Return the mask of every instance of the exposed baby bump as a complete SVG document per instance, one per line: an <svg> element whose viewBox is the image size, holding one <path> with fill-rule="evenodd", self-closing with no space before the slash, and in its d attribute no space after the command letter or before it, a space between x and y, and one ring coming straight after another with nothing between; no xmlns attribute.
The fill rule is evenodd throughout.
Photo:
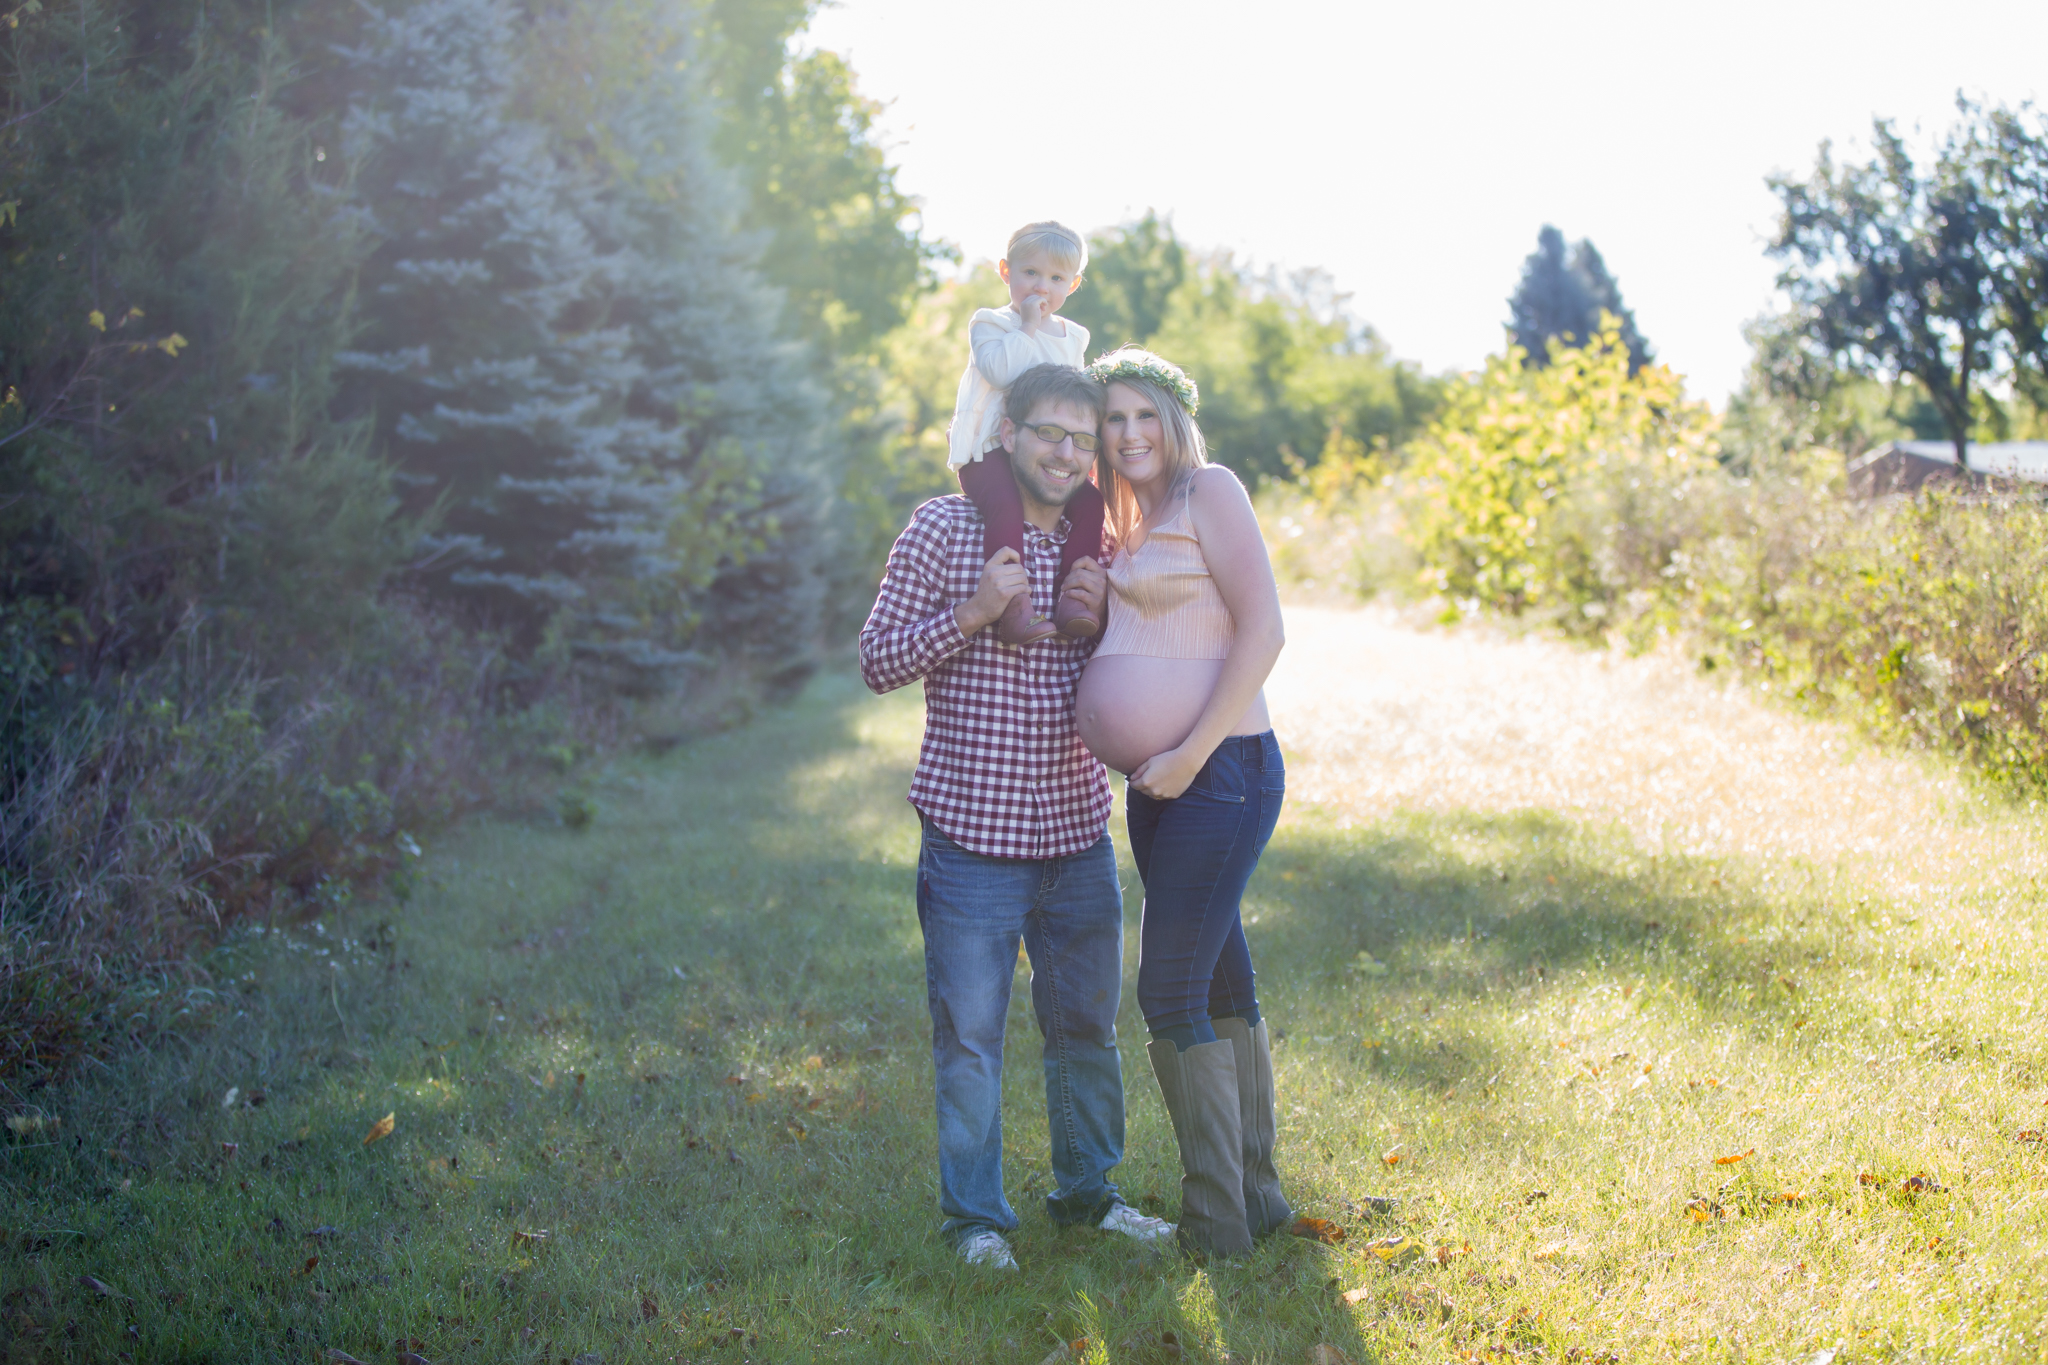
<svg viewBox="0 0 2048 1365"><path fill-rule="evenodd" d="M1081 676L1076 699L1077 730L1086 746L1113 769L1127 773L1150 757L1178 746L1189 734L1207 702L1221 668L1221 660L1164 659L1130 654L1094 658Z"/></svg>

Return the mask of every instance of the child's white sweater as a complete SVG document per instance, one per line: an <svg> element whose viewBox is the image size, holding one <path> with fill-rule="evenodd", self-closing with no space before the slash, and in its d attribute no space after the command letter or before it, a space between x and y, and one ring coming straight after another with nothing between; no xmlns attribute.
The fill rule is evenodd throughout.
<svg viewBox="0 0 2048 1365"><path fill-rule="evenodd" d="M1053 363L1082 366L1090 333L1075 321L1054 317L1043 323L1035 335L1025 334L1020 311L1012 304L996 309L977 309L970 322L971 361L962 374L949 436L948 468L957 469L978 459L997 444L1007 390L1023 373L1040 364ZM1055 326L1064 330L1055 336Z"/></svg>

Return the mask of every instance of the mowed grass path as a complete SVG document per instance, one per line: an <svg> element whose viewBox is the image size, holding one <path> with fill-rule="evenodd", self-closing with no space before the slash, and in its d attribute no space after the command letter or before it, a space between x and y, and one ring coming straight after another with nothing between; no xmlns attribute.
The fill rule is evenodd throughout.
<svg viewBox="0 0 2048 1365"><path fill-rule="evenodd" d="M239 938L211 964L191 1029L38 1101L59 1125L1 1138L0 1336L7 1360L393 1361L401 1349L441 1361L1039 1361L1065 1340L1095 1361L1305 1361L1322 1344L1354 1361L2015 1360L2048 1356L2048 1149L2048 1052L2041 1039L2042 856L2037 814L1969 803L1940 773L1856 755L1816 728L1800 779L1829 790L1876 781L1933 831L1876 853L1854 840L1709 837L1800 819L1792 776L1701 782L1693 820L1646 826L1636 798L1611 808L1558 786L1564 758L1533 765L1556 798L1517 804L1513 782L1484 780L1488 742L1459 731L1470 803L1451 779L1418 798L1415 735L1354 706L1381 646L1479 696L1607 688L1618 739L1572 741L1609 764L1660 676L1470 634L1416 636L1382 618L1302 612L1280 717L1297 716L1300 790L1246 906L1276 1047L1284 1168L1300 1211L1349 1229L1335 1247L1284 1237L1237 1264L1200 1267L1046 1224L1043 1093L1020 970L1008 1062L1008 1151L1022 1275L998 1277L958 1266L936 1236L928 1034L912 886L917 830L902 797L920 728L914 693L874 701L842 674L746 730L600 773L590 829L508 818L474 820L429 848L412 902ZM1178 1171L1127 988L1123 1035L1131 1117L1125 1193L1171 1217ZM1363 1195L1401 1196L1394 1221L1361 1218ZM1393 1235L1417 1248L1383 1261L1368 1243ZM1707 725L1715 702L1687 693L1688 724ZM1357 725L1388 727L1384 761ZM1526 736L1490 741L1527 762Z"/></svg>

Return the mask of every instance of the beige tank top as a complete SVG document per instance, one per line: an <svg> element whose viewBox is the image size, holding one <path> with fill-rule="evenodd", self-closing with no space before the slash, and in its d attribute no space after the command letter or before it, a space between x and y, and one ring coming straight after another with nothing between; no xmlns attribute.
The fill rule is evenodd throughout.
<svg viewBox="0 0 2048 1365"><path fill-rule="evenodd" d="M1104 634L1093 656L1132 655L1179 659L1222 659L1228 657L1234 637L1234 623L1208 567L1192 519L1189 504L1193 481L1190 477L1170 499L1174 512L1148 531L1136 552L1119 549L1106 569L1111 599Z"/></svg>

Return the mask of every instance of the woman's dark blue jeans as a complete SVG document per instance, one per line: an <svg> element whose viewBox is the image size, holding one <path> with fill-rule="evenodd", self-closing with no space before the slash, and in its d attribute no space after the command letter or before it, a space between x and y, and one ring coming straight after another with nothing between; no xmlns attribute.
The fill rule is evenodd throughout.
<svg viewBox="0 0 2048 1365"><path fill-rule="evenodd" d="M1225 738L1179 799L1160 800L1127 788L1127 829L1144 890L1137 997L1147 1027L1154 1033L1256 1008L1254 973L1240 913L1242 895L1277 822L1285 791L1284 765L1276 738L1269 732Z"/></svg>

